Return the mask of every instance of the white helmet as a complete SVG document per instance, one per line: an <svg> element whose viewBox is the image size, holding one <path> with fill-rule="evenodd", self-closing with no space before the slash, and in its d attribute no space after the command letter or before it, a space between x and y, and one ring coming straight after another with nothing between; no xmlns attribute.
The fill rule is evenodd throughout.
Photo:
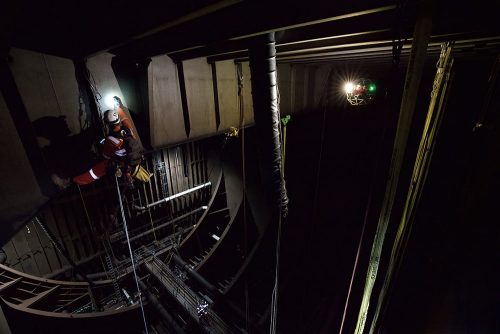
<svg viewBox="0 0 500 334"><path fill-rule="evenodd" d="M106 110L104 114L104 121L109 125L115 125L119 123L120 121L118 114L116 110Z"/></svg>

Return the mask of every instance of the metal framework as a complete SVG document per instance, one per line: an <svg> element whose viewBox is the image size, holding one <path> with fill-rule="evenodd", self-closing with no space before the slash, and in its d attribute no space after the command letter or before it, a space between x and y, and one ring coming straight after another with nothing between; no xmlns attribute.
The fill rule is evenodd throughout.
<svg viewBox="0 0 500 334"><path fill-rule="evenodd" d="M67 316L97 311L96 303L90 289L90 285L86 282L70 282L45 279L29 275L0 264L0 297L7 304L26 311L49 313L54 316L69 315ZM98 298L110 295L112 281L108 280L95 282L93 290L95 297ZM106 305L106 301L104 297L101 301ZM89 305L91 307L83 307Z"/></svg>

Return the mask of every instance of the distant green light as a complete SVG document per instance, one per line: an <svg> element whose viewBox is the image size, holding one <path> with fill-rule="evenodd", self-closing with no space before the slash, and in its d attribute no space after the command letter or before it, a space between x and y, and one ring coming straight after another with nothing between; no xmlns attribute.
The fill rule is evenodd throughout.
<svg viewBox="0 0 500 334"><path fill-rule="evenodd" d="M373 92L377 89L376 88L375 84L370 84L368 88L368 90L371 92Z"/></svg>

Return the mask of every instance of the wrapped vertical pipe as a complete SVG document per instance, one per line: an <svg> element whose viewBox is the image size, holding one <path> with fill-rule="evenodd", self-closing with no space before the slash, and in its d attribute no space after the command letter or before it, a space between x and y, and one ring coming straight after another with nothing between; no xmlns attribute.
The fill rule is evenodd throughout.
<svg viewBox="0 0 500 334"><path fill-rule="evenodd" d="M261 165L263 173L263 181L265 185L269 187L269 192L272 200L280 210L280 214L284 217L288 214L288 199L284 180L281 172L282 162L280 136L280 118L279 114L276 60L276 54L274 33L269 33L255 38L249 49L254 116L262 160Z"/></svg>

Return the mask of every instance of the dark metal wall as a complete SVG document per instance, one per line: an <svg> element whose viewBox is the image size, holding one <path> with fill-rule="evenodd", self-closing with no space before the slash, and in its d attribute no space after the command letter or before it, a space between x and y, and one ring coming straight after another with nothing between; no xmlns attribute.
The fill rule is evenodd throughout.
<svg viewBox="0 0 500 334"><path fill-rule="evenodd" d="M239 102L242 98L243 106L243 125L253 125L253 108L250 85L250 71L248 62L241 63L241 73L237 73L237 65L232 61L209 64L206 58L199 58L182 62L182 66L173 62L168 56L153 57L149 68L150 112L151 139L153 147L163 147L190 140L195 140L227 131L231 126L240 127L240 115ZM242 94L238 95L238 75L242 78ZM215 71L211 67L215 65Z"/></svg>
<svg viewBox="0 0 500 334"><path fill-rule="evenodd" d="M78 174L89 168L98 157L91 149L92 137L92 124L88 124L89 106L83 102L79 85L76 81L74 63L70 60L19 49L12 49L9 64L13 79L10 91L17 92L24 110L14 110L1 99L3 137L5 141L3 144L10 158L9 164L4 164L2 184L2 243L7 254L7 263L22 271L36 275L54 276L65 272L69 267L67 261L55 251L50 242L41 230L31 222L22 226L48 199L41 194L31 167L34 162L47 178L54 173L62 177L70 177ZM105 180L81 189L72 187L44 206L40 214L72 259L90 271L103 269L98 255L102 252L102 235L116 227L117 194L113 183ZM151 183L131 193L126 213L132 215L132 204L156 202L167 194L174 194L209 180L206 159L200 144L186 143L179 146L173 146L148 155L147 168L155 174ZM121 91L111 66L112 55L103 54L86 61L90 74L90 82L100 113L107 109L106 100L108 94L121 96ZM201 201L206 196L198 192L152 209L153 215L137 215L137 224L173 217L185 213L193 203ZM34 147L41 156L41 161L33 161L16 139L23 135L16 127L16 121L9 117L9 111L23 114L28 122L26 128L35 139ZM175 128L169 125L168 130Z"/></svg>

